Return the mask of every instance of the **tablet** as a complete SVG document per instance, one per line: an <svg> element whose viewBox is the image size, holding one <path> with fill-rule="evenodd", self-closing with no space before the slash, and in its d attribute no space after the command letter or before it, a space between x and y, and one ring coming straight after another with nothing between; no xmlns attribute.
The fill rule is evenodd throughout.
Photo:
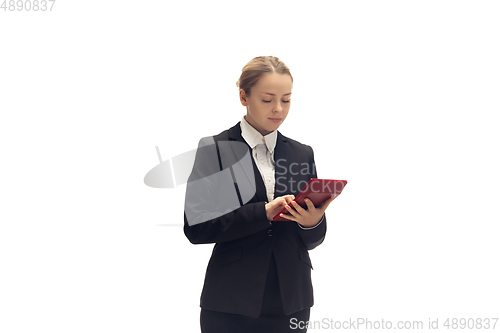
<svg viewBox="0 0 500 333"><path fill-rule="evenodd" d="M341 194L342 191L347 183L347 180L319 179L315 178L311 178L298 195L294 199L302 208L308 208L304 200L305 198L309 198L313 203L316 208L333 195L336 197ZM274 216L273 221L289 221L289 220L280 216L281 213L285 214L289 214L288 210L284 207L279 213Z"/></svg>

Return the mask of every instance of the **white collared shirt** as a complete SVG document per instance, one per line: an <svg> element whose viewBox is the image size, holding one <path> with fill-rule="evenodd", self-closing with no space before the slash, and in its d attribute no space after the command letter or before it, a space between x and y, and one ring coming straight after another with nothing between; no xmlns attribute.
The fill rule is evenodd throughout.
<svg viewBox="0 0 500 333"><path fill-rule="evenodd" d="M242 137L245 140L252 150L252 155L263 179L265 185L268 202L270 202L274 199L275 177L275 170L274 151L277 139L277 130L274 131L265 136L263 136L246 121L245 117L243 117L240 123ZM301 229L308 230L316 228L324 219L324 214L323 216L317 225L308 228L301 226L298 222L297 224Z"/></svg>
<svg viewBox="0 0 500 333"><path fill-rule="evenodd" d="M245 117L243 117L240 123L242 137L245 140L252 150L252 156L259 170L265 185L268 202L270 202L274 199L275 177L275 171L274 150L276 145L277 135L277 130L274 131L265 136L263 136L246 121Z"/></svg>

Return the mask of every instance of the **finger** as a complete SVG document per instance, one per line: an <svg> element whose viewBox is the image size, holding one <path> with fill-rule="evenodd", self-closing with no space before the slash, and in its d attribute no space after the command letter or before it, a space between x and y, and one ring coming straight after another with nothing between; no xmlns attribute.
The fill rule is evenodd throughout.
<svg viewBox="0 0 500 333"><path fill-rule="evenodd" d="M288 204L294 200L295 198L295 196L293 195L289 195L285 196L285 199Z"/></svg>
<svg viewBox="0 0 500 333"><path fill-rule="evenodd" d="M294 209L301 215L303 215L305 211L305 209L300 206L296 201L293 201L291 204Z"/></svg>
<svg viewBox="0 0 500 333"><path fill-rule="evenodd" d="M275 210L279 210L286 204L285 200L281 199L276 199L278 200L273 200L270 204L272 209Z"/></svg>
<svg viewBox="0 0 500 333"><path fill-rule="evenodd" d="M296 218L293 216L289 214L285 214L281 213L280 216L281 217L287 219L291 221L296 221Z"/></svg>
<svg viewBox="0 0 500 333"><path fill-rule="evenodd" d="M324 201L320 207L324 205L328 205L339 195L332 194L328 199Z"/></svg>
<svg viewBox="0 0 500 333"><path fill-rule="evenodd" d="M287 209L289 213L295 217L298 215L298 212L293 208L289 205L286 205L285 208ZM292 202L292 206L294 204L296 204L296 202Z"/></svg>
<svg viewBox="0 0 500 333"><path fill-rule="evenodd" d="M304 200L307 206L308 210L311 210L316 208L313 203L309 198L307 198Z"/></svg>

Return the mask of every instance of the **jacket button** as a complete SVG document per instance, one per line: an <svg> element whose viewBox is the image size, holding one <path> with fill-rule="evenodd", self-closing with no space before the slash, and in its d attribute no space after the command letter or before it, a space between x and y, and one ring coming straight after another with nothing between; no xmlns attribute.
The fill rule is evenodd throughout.
<svg viewBox="0 0 500 333"><path fill-rule="evenodd" d="M274 230L270 229L268 231L268 236L273 236L273 231Z"/></svg>

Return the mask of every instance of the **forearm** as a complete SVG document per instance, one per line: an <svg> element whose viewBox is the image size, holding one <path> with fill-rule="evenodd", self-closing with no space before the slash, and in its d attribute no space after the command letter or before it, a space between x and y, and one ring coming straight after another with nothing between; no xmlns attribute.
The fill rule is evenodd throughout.
<svg viewBox="0 0 500 333"><path fill-rule="evenodd" d="M191 243L196 244L225 242L230 241L247 236L270 227L266 214L265 207L265 202L256 202L247 204L223 215L197 224L190 225L184 214L184 233Z"/></svg>

